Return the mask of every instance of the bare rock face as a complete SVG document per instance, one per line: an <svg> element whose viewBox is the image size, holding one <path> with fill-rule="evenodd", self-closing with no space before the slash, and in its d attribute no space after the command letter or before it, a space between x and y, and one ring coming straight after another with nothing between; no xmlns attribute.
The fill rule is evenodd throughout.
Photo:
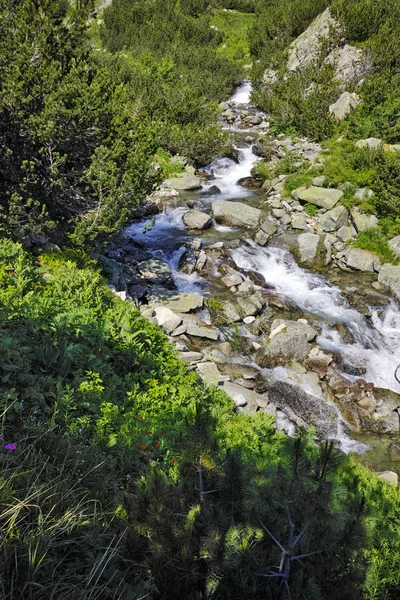
<svg viewBox="0 0 400 600"><path fill-rule="evenodd" d="M318 16L304 32L292 43L290 47L287 67L290 72L303 69L311 64L317 57L321 50L323 42L329 38L332 30L337 31L339 27L338 23L333 17L328 7L322 14Z"/></svg>
<svg viewBox="0 0 400 600"><path fill-rule="evenodd" d="M345 119L348 114L361 103L361 99L359 95L355 93L343 92L336 102L329 106L329 110L333 115L337 121L341 121Z"/></svg>

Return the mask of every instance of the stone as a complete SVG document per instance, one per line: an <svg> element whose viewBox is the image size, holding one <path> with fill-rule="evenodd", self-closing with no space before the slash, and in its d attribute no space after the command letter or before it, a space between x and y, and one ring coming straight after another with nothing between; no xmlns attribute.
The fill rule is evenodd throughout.
<svg viewBox="0 0 400 600"><path fill-rule="evenodd" d="M262 222L260 226L261 230L269 236L273 236L278 230L276 223L271 220L267 218Z"/></svg>
<svg viewBox="0 0 400 600"><path fill-rule="evenodd" d="M175 312L180 313L188 313L202 307L204 301L203 296L197 293L182 293L178 295L171 298L166 306Z"/></svg>
<svg viewBox="0 0 400 600"><path fill-rule="evenodd" d="M247 325L249 325L255 322L256 318L253 316L248 316L243 319L243 322Z"/></svg>
<svg viewBox="0 0 400 600"><path fill-rule="evenodd" d="M333 359L331 355L324 352L319 348L315 347L310 352L307 358L306 363L310 369L322 375L326 373L329 365L331 364Z"/></svg>
<svg viewBox="0 0 400 600"><path fill-rule="evenodd" d="M397 266L389 264L385 264L381 266L378 277L378 282L382 285L389 289L395 296L400 297L400 266Z"/></svg>
<svg viewBox="0 0 400 600"><path fill-rule="evenodd" d="M370 68L362 49L346 43L344 46L334 48L329 54L324 62L334 65L335 71L334 79L342 84L341 89L345 85L358 83Z"/></svg>
<svg viewBox="0 0 400 600"><path fill-rule="evenodd" d="M355 93L344 92L338 99L337 101L329 106L329 111L333 114L337 121L341 121L345 119L348 114L361 103L361 99L359 95Z"/></svg>
<svg viewBox="0 0 400 600"><path fill-rule="evenodd" d="M154 311L156 322L157 320L158 325L163 327L167 332L167 333L171 333L175 330L181 325L182 321L182 317L177 315L168 308L166 307L157 307Z"/></svg>
<svg viewBox="0 0 400 600"><path fill-rule="evenodd" d="M374 215L370 215L353 210L352 213L352 217L357 228L358 232L365 231L366 229L377 228L378 226L378 218Z"/></svg>
<svg viewBox="0 0 400 600"><path fill-rule="evenodd" d="M193 167L186 167L186 170L182 173L177 174L172 178L168 179L163 182L163 187L172 190L179 190L183 191L196 190L201 188L201 179L195 175L195 171Z"/></svg>
<svg viewBox="0 0 400 600"><path fill-rule="evenodd" d="M199 362L204 358L202 353L200 352L185 351L180 353L180 359L187 364L195 363Z"/></svg>
<svg viewBox="0 0 400 600"><path fill-rule="evenodd" d="M348 252L346 256L346 266L354 270L365 272L375 272L380 263L379 264L379 259L376 254L366 250L358 248L351 248Z"/></svg>
<svg viewBox="0 0 400 600"><path fill-rule="evenodd" d="M285 216L285 210L281 208L274 208L272 211L273 215L277 218L281 218Z"/></svg>
<svg viewBox="0 0 400 600"><path fill-rule="evenodd" d="M154 284L160 284L165 283L169 279L171 279L171 272L170 268L167 263L161 260L157 259L151 259L140 263L138 270L141 277L148 280Z"/></svg>
<svg viewBox="0 0 400 600"><path fill-rule="evenodd" d="M254 292L254 286L253 282L249 280L244 280L238 287L238 292L248 294Z"/></svg>
<svg viewBox="0 0 400 600"><path fill-rule="evenodd" d="M315 338L318 333L311 326L291 321L287 321L277 320L272 323L271 330L273 331L283 324L286 326L286 331L277 334L256 353L256 363L263 367L270 368L281 365L286 364L292 360L302 361L312 349L309 342Z"/></svg>
<svg viewBox="0 0 400 600"><path fill-rule="evenodd" d="M392 471L384 471L380 472L377 472L376 475L381 479L387 482L392 485L396 486L397 487L398 486L399 478L397 473Z"/></svg>
<svg viewBox="0 0 400 600"><path fill-rule="evenodd" d="M398 235L388 241L388 244L397 259L400 259L400 235Z"/></svg>
<svg viewBox="0 0 400 600"><path fill-rule="evenodd" d="M290 45L287 67L289 72L292 72L303 69L311 65L317 58L320 53L323 44L330 36L332 30L337 30L338 26L337 22L333 17L329 7L323 13L319 15L301 35Z"/></svg>
<svg viewBox="0 0 400 600"><path fill-rule="evenodd" d="M301 263L310 265L314 263L318 253L318 248L320 244L321 239L319 235L311 233L304 233L306 234L301 234L298 238L299 257Z"/></svg>
<svg viewBox="0 0 400 600"><path fill-rule="evenodd" d="M197 210L191 210L183 216L183 222L189 229L200 230L204 230L210 228L212 224L212 218L207 214Z"/></svg>
<svg viewBox="0 0 400 600"><path fill-rule="evenodd" d="M254 240L257 244L261 246L265 246L268 242L270 238L269 237L268 235L261 230L259 230L256 234L254 238Z"/></svg>
<svg viewBox="0 0 400 600"><path fill-rule="evenodd" d="M326 177L324 176L317 176L319 177L314 177L312 180L312 185L318 187L324 187L324 186L326 182Z"/></svg>
<svg viewBox="0 0 400 600"><path fill-rule="evenodd" d="M262 215L261 210L239 202L233 202L221 200L217 200L212 203L212 208L213 214L217 222L229 226L236 226L256 229L258 226Z"/></svg>
<svg viewBox="0 0 400 600"><path fill-rule="evenodd" d="M347 221L348 217L348 212L344 206L339 205L324 214L320 217L320 223L324 231L329 232L335 231L339 229L344 226Z"/></svg>
<svg viewBox="0 0 400 600"><path fill-rule="evenodd" d="M319 438L328 440L337 429L338 415L334 405L320 397L317 397L305 391L300 387L280 380L271 382L268 392L269 400L278 408L284 411L291 420L299 427L315 427Z"/></svg>
<svg viewBox="0 0 400 600"><path fill-rule="evenodd" d="M331 209L340 201L344 194L341 190L312 186L306 189L299 188L292 193L294 199L313 204L321 208L325 208L327 210Z"/></svg>
<svg viewBox="0 0 400 600"><path fill-rule="evenodd" d="M357 235L357 233L353 226L341 226L336 233L336 236L343 242L347 242L353 238Z"/></svg>
<svg viewBox="0 0 400 600"><path fill-rule="evenodd" d="M208 260L208 258L205 252L203 251L201 251L196 262L195 269L197 272L201 272L205 266Z"/></svg>
<svg viewBox="0 0 400 600"><path fill-rule="evenodd" d="M274 338L275 336L281 334L279 333L284 333L287 331L287 327L285 323L282 323L276 327L272 330L271 331L269 338L270 340Z"/></svg>
<svg viewBox="0 0 400 600"><path fill-rule="evenodd" d="M298 214L294 214L291 218L291 227L294 229L307 230L308 228L308 223L306 215L302 213Z"/></svg>
<svg viewBox="0 0 400 600"><path fill-rule="evenodd" d="M241 284L243 282L243 278L241 274L239 273L231 273L233 274L229 274L222 278L222 282L225 286L229 288L233 286L237 286Z"/></svg>
<svg viewBox="0 0 400 600"><path fill-rule="evenodd" d="M197 365L197 371L200 376L207 385L217 385L221 379L221 375L216 364L213 362L202 362Z"/></svg>
<svg viewBox="0 0 400 600"><path fill-rule="evenodd" d="M383 143L382 139L371 137L366 139L358 140L355 144L357 148L364 148L377 149L381 147Z"/></svg>
<svg viewBox="0 0 400 600"><path fill-rule="evenodd" d="M244 398L246 402L244 412L251 414L259 410L275 416L276 412L274 405L270 403L268 397L257 393L238 384L228 381L224 381L220 388L236 403L238 400L242 403Z"/></svg>
<svg viewBox="0 0 400 600"><path fill-rule="evenodd" d="M305 266L311 266L314 268L322 268L329 264L331 257L331 250L330 245L327 241L327 236L310 232L302 233L291 233L289 232L276 237L278 244L288 248L295 257L298 263Z"/></svg>
<svg viewBox="0 0 400 600"><path fill-rule="evenodd" d="M126 301L128 298L127 292L125 291L115 291L113 292L114 296L119 298L123 301Z"/></svg>
<svg viewBox="0 0 400 600"><path fill-rule="evenodd" d="M370 199L373 195L373 191L371 189L367 188L357 188L355 194L354 192L354 197L359 199L362 200L366 200Z"/></svg>

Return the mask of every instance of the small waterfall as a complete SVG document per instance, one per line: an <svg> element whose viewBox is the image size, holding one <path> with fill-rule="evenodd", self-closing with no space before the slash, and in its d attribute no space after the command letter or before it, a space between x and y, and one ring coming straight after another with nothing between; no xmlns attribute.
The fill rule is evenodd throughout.
<svg viewBox="0 0 400 600"><path fill-rule="evenodd" d="M207 200L214 201L215 199L228 200L245 198L252 195L252 191L237 184L240 179L251 176L251 171L254 166L259 160L252 152L252 146L237 150L240 158L238 163L228 158L218 159L206 167L203 171L213 174L215 178L204 185L205 193L211 186L215 185L221 190L220 194L207 196Z"/></svg>
<svg viewBox="0 0 400 600"><path fill-rule="evenodd" d="M303 310L324 319L322 334L317 339L318 345L324 349L339 352L348 363L367 369L365 377L376 385L400 392L400 386L394 376L394 371L400 360L400 307L394 300L386 307L372 309L372 319L367 319L356 310L349 308L339 289L320 276L309 272L299 267L289 252L281 248L261 248L252 242L247 246L243 246L232 252L232 257L239 268L246 270L253 270L263 275L267 283L273 286L280 293L293 301ZM331 326L339 323L345 324L353 336L355 343L344 343L337 330Z"/></svg>
<svg viewBox="0 0 400 600"><path fill-rule="evenodd" d="M235 93L231 98L231 102L237 105L246 105L250 104L250 100L252 89L252 85L249 80L245 80L237 89Z"/></svg>

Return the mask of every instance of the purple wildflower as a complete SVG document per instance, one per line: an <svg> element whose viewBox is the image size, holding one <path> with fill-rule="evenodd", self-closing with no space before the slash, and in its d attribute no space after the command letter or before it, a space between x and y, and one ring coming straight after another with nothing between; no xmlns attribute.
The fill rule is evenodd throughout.
<svg viewBox="0 0 400 600"><path fill-rule="evenodd" d="M14 444L5 444L4 447L5 450L16 450L17 448L18 447Z"/></svg>

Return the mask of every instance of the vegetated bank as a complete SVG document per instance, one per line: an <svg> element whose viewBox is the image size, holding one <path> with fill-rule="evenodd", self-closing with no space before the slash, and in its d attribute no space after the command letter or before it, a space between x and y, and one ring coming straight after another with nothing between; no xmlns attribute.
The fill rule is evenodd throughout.
<svg viewBox="0 0 400 600"><path fill-rule="evenodd" d="M331 445L315 446L310 435L302 432L294 441L276 433L270 418L261 414L250 418L236 413L224 393L206 388L176 357L161 331L143 319L134 306L114 298L84 251L70 250L41 253L44 235L59 243L69 237L77 245L105 240L121 224L120 215L127 215L134 200L151 188L159 175L150 167L160 138L152 138L158 122L139 118L147 96L129 102L130 72L126 80L91 54L84 31L85 13L73 15L67 23L64 3L44 1L38 6L26 1L2 7L2 147L2 223L4 239L0 243L1 308L0 312L2 436L0 492L1 512L1 594L5 599L26 598L265 598L286 594L273 566L289 559L283 549L291 542L304 560L291 562L288 583L292 598L396 598L398 590L398 491L334 451ZM8 237L15 237L36 250L37 258ZM170 144L176 144L176 124L172 120ZM21 57L8 68L9 57Z"/></svg>

